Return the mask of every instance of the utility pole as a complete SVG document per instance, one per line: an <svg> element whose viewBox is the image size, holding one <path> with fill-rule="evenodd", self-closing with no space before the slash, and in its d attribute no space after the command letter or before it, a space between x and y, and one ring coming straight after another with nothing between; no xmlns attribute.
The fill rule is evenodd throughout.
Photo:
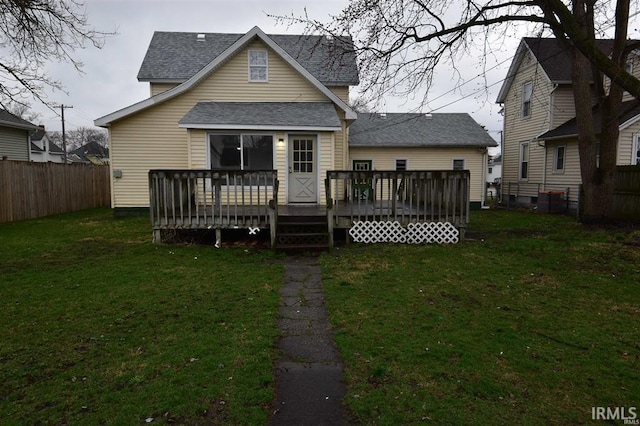
<svg viewBox="0 0 640 426"><path fill-rule="evenodd" d="M63 156L64 164L67 164L67 147L66 143L65 124L64 112L65 108L69 109L74 107L70 105L59 104L61 105L57 105L58 108L59 106L61 110L62 130Z"/></svg>

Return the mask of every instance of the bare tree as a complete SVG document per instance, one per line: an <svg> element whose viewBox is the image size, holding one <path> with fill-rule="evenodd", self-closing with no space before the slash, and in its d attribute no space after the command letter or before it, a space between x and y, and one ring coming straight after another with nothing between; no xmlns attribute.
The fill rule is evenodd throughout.
<svg viewBox="0 0 640 426"><path fill-rule="evenodd" d="M80 147L92 142L96 143L104 148L108 148L108 133L105 129L94 127L80 127L76 129L67 131L66 136L67 151L70 152L75 150ZM62 135L60 131L53 131L51 132L47 132L50 139L60 146L62 147Z"/></svg>
<svg viewBox="0 0 640 426"><path fill-rule="evenodd" d="M4 109L14 115L32 123L35 124L43 118L41 114L31 110L31 104L27 102L23 103L11 102L11 101L3 105Z"/></svg>
<svg viewBox="0 0 640 426"><path fill-rule="evenodd" d="M613 189L621 100L625 90L638 99L640 95L640 81L624 70L628 53L640 45L626 41L630 0L617 0L613 2L590 0L571 0L572 10L561 0L502 0L494 1L408 0L354 0L327 24L306 16L277 17L284 23L305 23L308 32L319 32L337 37L347 34L353 37L361 71L361 91L374 101L388 94L406 96L422 91L425 104L438 65L448 64L461 80L456 63L479 49L484 71L495 49L500 49L505 36L513 35L521 25L527 25L529 30L540 35L551 33L571 52L581 171L585 197L583 221L608 220L612 213ZM594 128L591 95L594 81L603 114L601 131L598 138ZM613 24L615 28L614 48L610 55L599 48L595 38ZM596 140L600 141L600 163L597 165ZM604 74L613 82L607 88L602 85Z"/></svg>
<svg viewBox="0 0 640 426"><path fill-rule="evenodd" d="M50 61L66 62L72 64L81 73L82 63L73 56L75 50L90 44L98 48L102 47L106 36L113 34L94 30L89 26L82 1L74 0L0 0L0 43L5 53L0 59L0 103L4 106L10 102L29 105L24 99L34 98L45 103L45 88L63 90L63 83L53 79L46 73L46 64Z"/></svg>

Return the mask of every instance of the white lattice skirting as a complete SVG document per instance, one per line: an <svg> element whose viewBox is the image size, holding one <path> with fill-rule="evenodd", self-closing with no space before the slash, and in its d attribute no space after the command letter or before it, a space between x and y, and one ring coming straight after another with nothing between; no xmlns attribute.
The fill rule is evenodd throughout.
<svg viewBox="0 0 640 426"><path fill-rule="evenodd" d="M354 221L353 226L349 229L349 233L354 242L369 243L398 243L421 244L429 243L446 244L457 243L459 240L459 230L449 222L438 222L410 223L404 229L398 221Z"/></svg>

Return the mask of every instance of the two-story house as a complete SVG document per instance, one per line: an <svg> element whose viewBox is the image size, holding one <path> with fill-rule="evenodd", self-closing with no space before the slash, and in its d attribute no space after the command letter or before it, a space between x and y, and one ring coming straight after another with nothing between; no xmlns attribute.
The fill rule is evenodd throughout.
<svg viewBox="0 0 640 426"><path fill-rule="evenodd" d="M530 205L536 205L540 193L551 191L562 192L571 209L577 208L581 180L574 101L571 83L571 62L568 52L554 38L523 38L519 45L497 99L497 103L503 105L504 124L503 135L502 195L513 201ZM617 160L618 165L640 164L640 109L634 107L632 101L623 105L620 126ZM633 53L629 56L628 70L636 76L640 76L640 62L637 54ZM598 40L600 47L605 52L611 50L611 40ZM594 116L596 125L599 126L599 118Z"/></svg>
<svg viewBox="0 0 640 426"><path fill-rule="evenodd" d="M46 131L44 126L39 126L37 130L31 133L31 161L38 162L45 162L64 163L64 153L61 147L56 144L49 136Z"/></svg>
<svg viewBox="0 0 640 426"><path fill-rule="evenodd" d="M350 227L358 216L370 220L385 213L387 222L401 219L405 225L418 220L416 205L439 202L439 206L420 209L422 221L441 215L463 226L468 219L469 204L479 207L483 201L488 147L498 145L468 114L358 114L349 106L349 89L359 83L357 62L351 39L311 35L268 35L256 26L245 34L155 32L138 74L138 81L149 83L151 97L95 120L95 124L109 129L112 207L118 215L136 211L151 211L154 233L166 226L190 227L271 228L275 218L267 219L276 209L279 215L293 208L326 216L327 208L341 208L342 227ZM447 196L435 195L446 190Z"/></svg>
<svg viewBox="0 0 640 426"><path fill-rule="evenodd" d="M351 142L348 129L359 117L349 105L349 89L359 83L357 63L350 39L308 35L268 35L256 27L244 34L155 32L138 74L138 81L149 83L151 97L95 120L95 124L109 129L110 163L112 170L112 207L117 210L149 208L149 169L276 169L280 182L277 204L305 203L324 204L326 170L347 170L364 167L370 170L470 169L472 182L471 201L479 207L483 200L488 147L497 145L468 114L401 115L372 114L364 117Z"/></svg>

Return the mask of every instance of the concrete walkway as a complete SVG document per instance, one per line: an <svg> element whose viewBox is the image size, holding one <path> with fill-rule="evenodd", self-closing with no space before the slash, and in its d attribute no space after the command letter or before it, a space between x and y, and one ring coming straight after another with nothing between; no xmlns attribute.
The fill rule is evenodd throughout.
<svg viewBox="0 0 640 426"><path fill-rule="evenodd" d="M285 282L281 292L278 325L282 335L278 345L283 354L276 367L276 392L271 425L343 425L341 402L345 392L345 386L343 382L343 368L329 329L329 323L323 297L320 267L316 258L289 256L285 261Z"/></svg>

